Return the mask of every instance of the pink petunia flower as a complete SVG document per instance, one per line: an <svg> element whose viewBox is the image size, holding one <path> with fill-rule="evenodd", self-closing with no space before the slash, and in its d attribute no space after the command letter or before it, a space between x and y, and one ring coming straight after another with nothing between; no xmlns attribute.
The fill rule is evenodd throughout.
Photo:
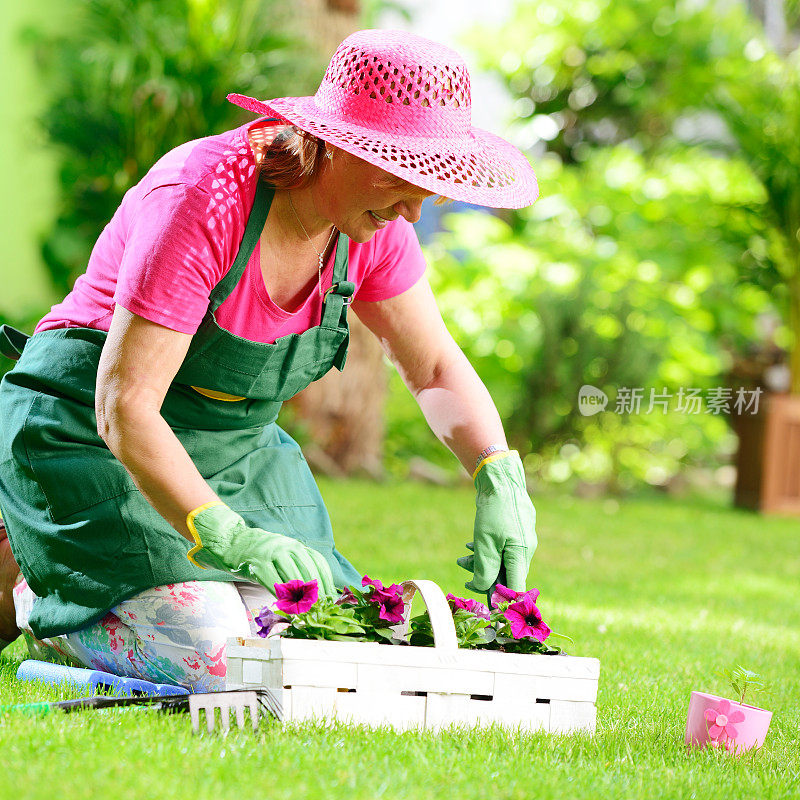
<svg viewBox="0 0 800 800"><path fill-rule="evenodd" d="M369 594L365 596L368 601L379 606L378 617L389 622L397 623L402 621L405 604L402 598L403 588L396 583L385 587L380 580L364 576L362 580L362 587L368 587Z"/></svg>
<svg viewBox="0 0 800 800"><path fill-rule="evenodd" d="M307 583L300 580L293 580L282 584L275 584L275 592L277 599L276 607L280 610L292 614L298 614L308 611L318 599L318 588L317 581L313 580Z"/></svg>
<svg viewBox="0 0 800 800"><path fill-rule="evenodd" d="M379 618L392 623L398 623L403 621L403 616L405 608L405 604L401 596L392 595L380 603L379 608Z"/></svg>
<svg viewBox="0 0 800 800"><path fill-rule="evenodd" d="M510 604L507 609L503 612L503 616L509 621L513 637L517 639L525 637L532 637L543 643L552 631L543 621L540 612L535 603L531 592L524 595L520 601Z"/></svg>
<svg viewBox="0 0 800 800"><path fill-rule="evenodd" d="M518 592L507 587L501 584L497 584L493 593L490 599L491 606L496 607L505 602L510 602L521 599L527 596L531 597L534 604L538 598L540 591L536 588L522 592Z"/></svg>
<svg viewBox="0 0 800 800"><path fill-rule="evenodd" d="M738 735L738 729L731 723L739 723L745 720L745 715L740 709L732 710L730 700L722 699L716 709L709 708L705 710L704 716L708 724L708 732L712 746L720 747L724 744L726 748L733 739Z"/></svg>
<svg viewBox="0 0 800 800"><path fill-rule="evenodd" d="M379 579L371 579L365 575L362 580L362 587L372 586L372 590L370 599L378 595L402 595L402 587L397 584L392 584L386 588Z"/></svg>
<svg viewBox="0 0 800 800"><path fill-rule="evenodd" d="M489 620L490 614L488 607L476 600L457 597L448 593L447 598L451 605L451 610L461 609L469 611L477 616Z"/></svg>

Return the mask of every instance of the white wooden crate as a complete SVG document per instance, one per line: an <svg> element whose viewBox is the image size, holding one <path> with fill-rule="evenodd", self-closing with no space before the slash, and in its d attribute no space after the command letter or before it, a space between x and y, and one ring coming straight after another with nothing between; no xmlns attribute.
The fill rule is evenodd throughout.
<svg viewBox="0 0 800 800"><path fill-rule="evenodd" d="M449 604L438 586L431 581L417 580L403 583L407 614L399 632L407 632L413 595L419 590L427 606L434 633L435 647L395 646L375 643L318 641L276 637L229 638L227 650L227 689L267 688L282 710L283 720L331 719L374 726L388 724L399 730L414 728L436 729L452 724L474 727L495 723L514 728L560 732L595 729L597 692L600 664L596 658L513 654L494 651L459 649Z"/></svg>

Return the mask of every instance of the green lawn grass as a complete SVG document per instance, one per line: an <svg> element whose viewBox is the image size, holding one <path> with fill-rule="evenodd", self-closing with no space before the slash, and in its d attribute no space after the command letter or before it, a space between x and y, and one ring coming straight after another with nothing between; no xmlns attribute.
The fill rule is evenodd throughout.
<svg viewBox="0 0 800 800"><path fill-rule="evenodd" d="M0 716L0 798L349 798L603 798L797 798L800 794L800 608L800 527L795 519L767 519L701 499L680 501L660 497L620 501L551 495L536 497L539 543L530 582L541 589L540 606L551 626L575 639L574 655L597 656L602 662L596 736L518 735L497 730L433 735L302 725L283 729L271 722L256 733L193 737L188 718L127 709L33 719L16 714ZM453 563L471 534L472 490L325 481L320 484L331 511L340 549L362 570L386 580L429 577L450 591L461 592L465 573ZM716 751L687 754L682 741L690 690L726 691L714 670L739 663L764 674L774 687L766 703L775 713L765 747L738 760ZM19 643L0 656L0 703L59 696L56 691L16 684L12 674L25 653Z"/></svg>

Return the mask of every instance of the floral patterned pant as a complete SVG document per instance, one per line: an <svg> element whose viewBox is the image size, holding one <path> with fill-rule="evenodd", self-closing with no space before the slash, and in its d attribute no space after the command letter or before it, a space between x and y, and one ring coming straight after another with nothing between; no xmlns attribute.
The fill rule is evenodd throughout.
<svg viewBox="0 0 800 800"><path fill-rule="evenodd" d="M269 591L256 584L203 581L191 581L155 587L140 593L112 608L101 621L75 632L40 640L35 637L28 622L36 596L22 578L13 589L17 624L25 639L32 658L97 669L119 675L161 683L177 684L198 692L225 690L226 666L225 648L228 637L256 635L254 617L264 605L274 607L275 598Z"/></svg>

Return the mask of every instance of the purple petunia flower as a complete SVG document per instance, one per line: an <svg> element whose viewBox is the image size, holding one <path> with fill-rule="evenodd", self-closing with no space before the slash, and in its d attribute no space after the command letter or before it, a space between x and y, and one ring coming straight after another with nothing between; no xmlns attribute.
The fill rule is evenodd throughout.
<svg viewBox="0 0 800 800"><path fill-rule="evenodd" d="M358 599L349 586L344 588L340 596L336 601L336 605L355 605L358 603Z"/></svg>
<svg viewBox="0 0 800 800"><path fill-rule="evenodd" d="M265 638L269 636L275 625L281 622L286 622L286 619L272 610L269 606L264 606L259 613L253 619L257 626L257 633L260 637Z"/></svg>
<svg viewBox="0 0 800 800"><path fill-rule="evenodd" d="M528 592L520 601L510 604L507 609L503 612L503 616L509 621L513 637L517 639L525 637L532 637L543 643L551 632L550 628L543 622L540 611L535 604L532 593Z"/></svg>
<svg viewBox="0 0 800 800"><path fill-rule="evenodd" d="M451 610L463 609L469 611L477 616L489 620L490 614L488 607L476 600L457 597L448 593L447 598L451 605Z"/></svg>
<svg viewBox="0 0 800 800"><path fill-rule="evenodd" d="M507 587L501 584L497 584L490 600L492 607L496 607L502 603L515 601L523 598L527 596L531 597L533 602L535 603L540 593L538 589L533 589L522 592L518 592Z"/></svg>
<svg viewBox="0 0 800 800"><path fill-rule="evenodd" d="M302 613L308 611L318 599L318 588L317 581L313 580L307 583L300 580L293 580L282 584L275 584L275 593L278 599L276 605L282 611L292 614Z"/></svg>

